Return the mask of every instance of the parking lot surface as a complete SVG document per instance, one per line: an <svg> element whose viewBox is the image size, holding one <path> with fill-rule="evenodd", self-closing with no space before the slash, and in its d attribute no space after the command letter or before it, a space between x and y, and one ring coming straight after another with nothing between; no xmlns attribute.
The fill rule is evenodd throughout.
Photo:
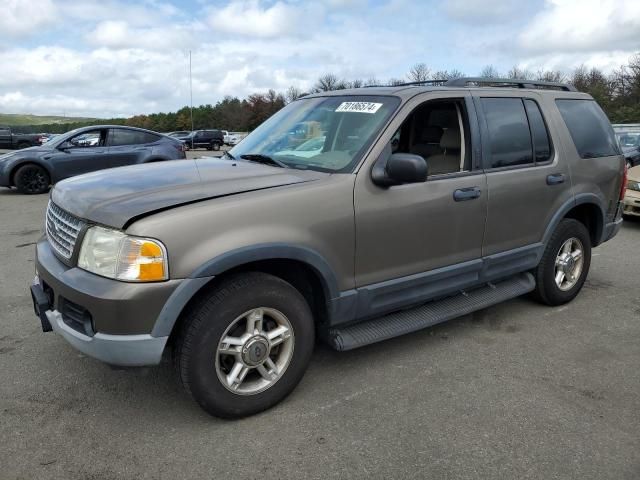
<svg viewBox="0 0 640 480"><path fill-rule="evenodd" d="M627 221L616 239L594 250L591 272L581 294L570 304L556 308L545 307L523 297L420 332L350 352L338 353L318 345L307 375L291 396L272 410L240 421L223 421L207 416L182 390L170 364L146 369L115 370L76 351L53 333L43 334L32 309L28 288L33 276L34 243L41 234L47 196L22 196L14 190L0 190L0 479L11 479L290 478L373 478L640 479L640 221Z"/></svg>

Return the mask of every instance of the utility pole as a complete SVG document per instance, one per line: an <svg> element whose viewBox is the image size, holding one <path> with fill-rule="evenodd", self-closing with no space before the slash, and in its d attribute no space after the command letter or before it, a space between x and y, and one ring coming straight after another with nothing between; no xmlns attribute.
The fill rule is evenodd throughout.
<svg viewBox="0 0 640 480"><path fill-rule="evenodd" d="M191 131L195 130L194 129L193 116L193 104L192 83L192 65L191 54L191 50L189 50L189 70L190 92L190 107L191 127Z"/></svg>

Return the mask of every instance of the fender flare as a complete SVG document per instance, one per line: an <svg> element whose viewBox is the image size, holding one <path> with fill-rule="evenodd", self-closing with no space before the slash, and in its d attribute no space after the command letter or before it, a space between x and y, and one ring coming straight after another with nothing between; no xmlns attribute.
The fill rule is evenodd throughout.
<svg viewBox="0 0 640 480"><path fill-rule="evenodd" d="M282 243L269 243L243 247L232 250L207 261L189 275L171 295L161 311L151 333L152 337L169 336L181 312L194 295L204 286L215 277L233 268L257 261L264 260L294 260L302 262L314 270L321 282L326 298L328 302L340 296L338 285L335 274L329 264L322 255L307 247Z"/></svg>
<svg viewBox="0 0 640 480"><path fill-rule="evenodd" d="M596 238L599 240L595 246L601 243L604 232L604 226L606 215L606 211L600 197L592 193L582 193L577 195L573 198L565 202L556 212L547 226L541 242L546 245L557 226L570 210L577 206L584 204L591 204L595 205L600 213L600 217L596 227Z"/></svg>

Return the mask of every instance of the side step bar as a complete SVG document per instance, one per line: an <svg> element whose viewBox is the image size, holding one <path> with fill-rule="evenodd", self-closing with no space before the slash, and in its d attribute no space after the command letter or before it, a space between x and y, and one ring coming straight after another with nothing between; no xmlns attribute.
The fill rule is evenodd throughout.
<svg viewBox="0 0 640 480"><path fill-rule="evenodd" d="M418 307L386 315L378 318L342 328L330 329L328 333L329 344L338 351L346 351L416 331L502 302L523 295L535 289L535 278L529 273L523 273L494 284L490 283L478 288L449 297L433 301Z"/></svg>

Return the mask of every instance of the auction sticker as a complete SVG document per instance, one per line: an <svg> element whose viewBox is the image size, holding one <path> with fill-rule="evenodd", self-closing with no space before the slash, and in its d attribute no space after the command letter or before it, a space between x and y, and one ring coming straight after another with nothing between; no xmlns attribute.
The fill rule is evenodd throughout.
<svg viewBox="0 0 640 480"><path fill-rule="evenodd" d="M382 103L362 102L342 102L335 111L338 112L347 112L366 113L375 114L378 110L383 104Z"/></svg>

